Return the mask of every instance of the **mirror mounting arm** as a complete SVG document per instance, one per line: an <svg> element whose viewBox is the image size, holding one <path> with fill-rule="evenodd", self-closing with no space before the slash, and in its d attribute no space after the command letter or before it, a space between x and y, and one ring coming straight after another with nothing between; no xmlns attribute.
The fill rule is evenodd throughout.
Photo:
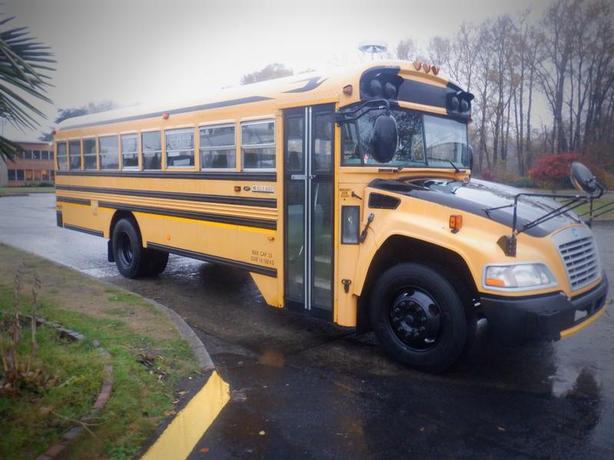
<svg viewBox="0 0 614 460"><path fill-rule="evenodd" d="M369 99L358 105L358 107L348 110L343 111L341 110L335 112L334 116L335 122L339 125L356 120L362 115L370 111L385 108L388 115L390 112L390 101L383 99Z"/></svg>

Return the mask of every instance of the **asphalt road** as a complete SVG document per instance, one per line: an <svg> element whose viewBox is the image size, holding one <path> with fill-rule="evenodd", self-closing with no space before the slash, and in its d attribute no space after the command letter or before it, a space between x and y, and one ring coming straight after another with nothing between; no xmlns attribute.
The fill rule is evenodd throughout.
<svg viewBox="0 0 614 460"><path fill-rule="evenodd" d="M106 263L106 240L55 227L54 195L0 198L0 241L24 249L117 284L168 305L184 317L204 341L221 374L231 385L232 399L192 453L192 458L404 458L409 457L614 458L614 311L613 307L592 327L562 342L513 348L488 347L441 376L423 374L395 364L385 357L369 335L360 336L317 320L267 307L247 273L172 256L167 271L157 279L132 281L119 277L113 264ZM609 279L614 281L614 223L604 223L594 226Z"/></svg>

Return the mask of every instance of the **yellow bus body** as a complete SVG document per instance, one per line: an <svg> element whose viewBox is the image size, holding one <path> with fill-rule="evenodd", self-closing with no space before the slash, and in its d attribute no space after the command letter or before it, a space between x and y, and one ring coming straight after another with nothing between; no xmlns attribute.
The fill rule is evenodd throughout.
<svg viewBox="0 0 614 460"><path fill-rule="evenodd" d="M373 67L394 67L400 78L433 88L445 89L449 81L406 62L381 62L328 75L308 74L221 91L217 97L182 106L145 110L128 109L66 120L55 133L56 159L58 145L75 140L80 142L81 164L73 170L61 164L56 175L57 211L60 225L111 239L113 224L118 212L130 213L138 223L143 245L215 262L226 263L249 271L267 303L278 308L285 307L284 252L284 112L290 109L332 104L336 111L360 102L361 77ZM332 255L332 312L330 319L341 326L356 327L360 321L361 302L370 287L373 264L380 250L394 239L405 239L448 252L465 266L468 277L462 280L475 295L510 299L556 293L563 299L577 298L603 284L605 277L600 274L591 282L574 291L554 240L556 233L584 224L570 223L545 236L518 235L516 257L506 256L499 245L499 238L510 233L509 226L447 205L375 188L369 185L376 178L390 179L433 176L465 182L470 178L470 170L452 168L406 168L401 171L372 166L342 166L341 126L334 123ZM98 156L95 170L84 171L83 139L160 130L162 137L162 158L165 159L165 130L184 128L194 131L194 167L169 169L163 160L160 171L144 174L140 135L138 149L138 167L130 170L122 169L120 153L118 170L102 171ZM503 292L483 284L484 266L498 263L532 263L537 261L546 265L556 280L555 285L529 290ZM262 172L241 170L241 124L253 120L275 120L275 170ZM229 124L235 126L235 168L219 172L202 171L198 130L203 126ZM360 210L360 229L364 229L370 213L373 217L363 244L341 244L341 215L343 206L357 206ZM447 109L414 101L399 101L398 107L447 117ZM372 209L367 205L370 194L374 192L400 200L396 209ZM449 230L450 215L462 215L462 228L456 232Z"/></svg>

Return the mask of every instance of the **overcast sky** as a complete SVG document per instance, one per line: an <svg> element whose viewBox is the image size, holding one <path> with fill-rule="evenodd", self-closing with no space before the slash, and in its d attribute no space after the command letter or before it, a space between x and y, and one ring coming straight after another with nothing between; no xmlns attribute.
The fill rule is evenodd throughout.
<svg viewBox="0 0 614 460"><path fill-rule="evenodd" d="M15 25L27 25L33 34L52 48L58 63L49 94L55 105L41 106L50 119L42 122L42 129L50 125L58 107L73 107L108 99L123 107L139 103L152 104L197 98L221 87L237 85L241 76L273 62L280 62L295 70L318 69L353 63L365 58L357 51L358 44L365 41L385 41L393 51L401 38L411 37L424 47L433 35L452 35L463 21L478 23L486 18L508 13L513 14L530 7L537 15L543 10L546 0L465 0L461 1L423 0L372 0L368 1L324 0L212 1L205 0L4 0L4 14L16 16ZM4 133L11 138L34 139L39 133L21 133L7 126Z"/></svg>

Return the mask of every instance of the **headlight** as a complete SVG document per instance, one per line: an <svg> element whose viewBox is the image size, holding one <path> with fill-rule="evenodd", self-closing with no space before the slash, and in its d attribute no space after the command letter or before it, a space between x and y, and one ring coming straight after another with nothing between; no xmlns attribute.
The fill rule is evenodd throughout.
<svg viewBox="0 0 614 460"><path fill-rule="evenodd" d="M553 285L557 282L549 269L543 263L535 263L532 264L494 265L486 267L484 273L484 286L489 287L503 289L522 289L543 287Z"/></svg>

